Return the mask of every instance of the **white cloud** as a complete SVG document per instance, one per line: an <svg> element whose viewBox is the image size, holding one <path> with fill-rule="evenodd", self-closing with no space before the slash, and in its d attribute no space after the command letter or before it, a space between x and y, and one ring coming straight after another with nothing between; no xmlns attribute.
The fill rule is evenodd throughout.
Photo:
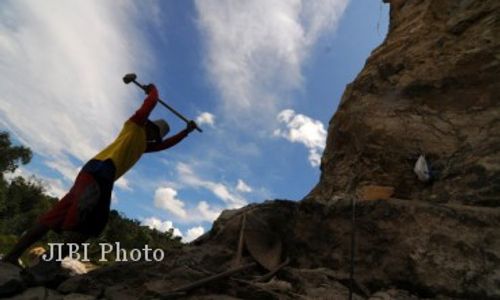
<svg viewBox="0 0 500 300"><path fill-rule="evenodd" d="M312 166L320 166L321 154L325 147L327 132L320 121L312 119L310 117L300 114L296 114L292 109L287 109L278 114L277 118L279 122L284 124L286 128L284 129L278 129L274 131L274 135L285 138L291 142L304 144L309 151L309 161Z"/></svg>
<svg viewBox="0 0 500 300"><path fill-rule="evenodd" d="M67 192L67 188L63 182L59 179L54 178L45 176L37 175L23 167L18 167L14 172L5 174L5 179L9 181L13 180L14 178L19 176L22 177L28 181L33 181L41 184L44 190L48 195L59 199L63 197Z"/></svg>
<svg viewBox="0 0 500 300"><path fill-rule="evenodd" d="M236 189L237 191L245 193L252 192L252 188L246 184L243 180L239 179L237 183Z"/></svg>
<svg viewBox="0 0 500 300"><path fill-rule="evenodd" d="M190 228L187 232L186 236L183 238L183 242L188 243L194 240L205 233L204 228L200 226L198 226L196 227Z"/></svg>
<svg viewBox="0 0 500 300"><path fill-rule="evenodd" d="M206 67L210 77L223 99L225 108L230 111L232 116L239 120L240 113L260 113L260 118L253 120L261 120L266 115L273 115L280 105L277 99L284 99L287 92L301 87L303 80L301 69L313 46L321 35L335 29L349 0L285 0L267 1L195 0L200 28L204 35L207 50Z"/></svg>
<svg viewBox="0 0 500 300"><path fill-rule="evenodd" d="M82 162L88 160L101 148L111 141L123 122L134 110L135 95L121 81L121 77L130 70L147 71L137 64L147 65L149 49L136 24L140 14L149 15L142 9L149 9L147 5L138 10L133 1L108 2L104 1L38 1L21 0L17 1L3 1L0 13L0 73L5 74L0 82L0 124L12 131L20 141L48 160L48 165L58 170L69 180L74 181L75 160Z"/></svg>
<svg viewBox="0 0 500 300"><path fill-rule="evenodd" d="M205 222L214 222L224 209L229 208L231 209L243 207L248 202L237 192L250 192L251 188L240 179L236 188L231 188L221 183L211 181L202 179L198 177L189 165L182 163L177 163L177 170L179 183L175 185L177 189L188 188L202 188L208 190L215 196L224 202L223 206L210 204L206 201L192 201L186 202L177 198L178 193L176 189L172 188L170 184L169 187L161 187L156 189L154 200L155 207L163 209L173 214L176 222L188 223ZM186 206L185 203L198 203L194 206Z"/></svg>
<svg viewBox="0 0 500 300"><path fill-rule="evenodd" d="M200 218L199 219L203 221L207 221L211 222L215 221L222 211L222 209L212 209L209 204L205 201L200 201L197 206L197 210L199 214Z"/></svg>
<svg viewBox="0 0 500 300"><path fill-rule="evenodd" d="M171 221L163 221L155 217L148 217L150 218L146 218L142 221L142 225L147 226L151 229L155 229L161 232L166 232L170 230L171 229L173 229L173 232L174 236L178 236L181 237L183 236L181 232L177 227L176 229Z"/></svg>
<svg viewBox="0 0 500 300"><path fill-rule="evenodd" d="M133 191L133 190L130 185L129 181L124 175L117 180L115 181L115 185L123 190L129 191Z"/></svg>
<svg viewBox="0 0 500 300"><path fill-rule="evenodd" d="M202 226L198 226L188 229L185 236L182 233L179 229L175 227L172 221L163 221L158 218L154 217L150 217L142 220L142 225L147 226L151 229L155 229L161 232L166 232L173 229L173 236L177 236L182 238L182 242L188 243L194 240L200 236L204 234L205 230Z"/></svg>
<svg viewBox="0 0 500 300"><path fill-rule="evenodd" d="M212 114L208 112L204 112L200 114L196 119L197 124L200 125L207 124L213 127L215 126L215 116Z"/></svg>
<svg viewBox="0 0 500 300"><path fill-rule="evenodd" d="M204 201L199 201L197 205L192 207L186 207L186 202L177 198L178 192L171 187L160 187L156 189L154 197L154 206L163 209L168 212L171 213L175 220L179 222L185 223L206 222L204 221L212 222L219 216L223 209L223 208L211 205Z"/></svg>
<svg viewBox="0 0 500 300"><path fill-rule="evenodd" d="M159 187L155 192L154 199L154 203L155 207L163 209L171 213L180 218L184 219L188 216L186 211L184 207L184 201L177 199L177 191L171 188L167 187Z"/></svg>
<svg viewBox="0 0 500 300"><path fill-rule="evenodd" d="M67 194L68 190L67 191L66 187L62 181L58 179L45 177L41 179L44 189L48 195L54 197L58 199L60 199Z"/></svg>
<svg viewBox="0 0 500 300"><path fill-rule="evenodd" d="M78 174L80 168L75 167L69 160L63 157L59 158L61 159L55 160L51 160L45 161L45 165L46 165L50 168L59 172L63 177L64 178L70 182L73 182L76 178Z"/></svg>
<svg viewBox="0 0 500 300"><path fill-rule="evenodd" d="M189 186L194 187L199 187L204 188L212 192L212 193L227 204L227 208L239 208L247 204L247 201L242 197L236 193L232 192L229 187L221 183L203 179L199 178L187 164L181 163L177 163L177 169L179 176L179 180L183 183Z"/></svg>
<svg viewBox="0 0 500 300"><path fill-rule="evenodd" d="M111 204L113 205L117 205L119 201L115 191L112 191L111 200Z"/></svg>

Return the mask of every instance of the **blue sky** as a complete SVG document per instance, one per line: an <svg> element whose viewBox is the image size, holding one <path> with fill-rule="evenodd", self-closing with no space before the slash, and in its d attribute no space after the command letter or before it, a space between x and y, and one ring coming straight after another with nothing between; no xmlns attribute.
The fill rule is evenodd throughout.
<svg viewBox="0 0 500 300"><path fill-rule="evenodd" d="M173 228L186 242L207 231L221 210L274 198L299 200L310 191L319 178L319 162L324 146L328 122L334 113L346 84L352 81L363 65L370 52L384 40L388 24L388 6L375 1L319 0L246 1L210 0L188 1L20 1L0 2L0 130L8 130L17 142L29 146L35 153L32 163L18 170L16 175L41 177L48 193L60 197L69 188L81 165L114 139L124 122L142 102L143 96L134 86L125 86L120 79L124 74L135 71L143 83L154 82L159 89L161 98L188 117L197 120L204 133L194 132L179 145L162 153L145 155L135 167L116 183L112 206L129 217L141 220L143 224L163 230ZM161 106L157 106L151 118L166 118L175 134L186 125Z"/></svg>

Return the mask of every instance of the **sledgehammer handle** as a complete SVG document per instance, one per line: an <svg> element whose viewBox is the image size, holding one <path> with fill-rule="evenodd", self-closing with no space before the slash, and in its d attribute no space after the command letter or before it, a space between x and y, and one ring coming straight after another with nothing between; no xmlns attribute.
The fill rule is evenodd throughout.
<svg viewBox="0 0 500 300"><path fill-rule="evenodd" d="M168 109L178 117L187 123L189 123L189 120L169 105L160 99L158 99L158 102ZM146 87L142 85L139 83L134 79L132 82L143 90L146 91ZM203 132L196 124L196 128L195 129L200 132Z"/></svg>

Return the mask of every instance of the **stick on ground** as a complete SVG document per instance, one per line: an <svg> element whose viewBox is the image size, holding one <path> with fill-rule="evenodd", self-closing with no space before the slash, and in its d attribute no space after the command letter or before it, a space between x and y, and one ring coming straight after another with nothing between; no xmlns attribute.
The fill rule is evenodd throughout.
<svg viewBox="0 0 500 300"><path fill-rule="evenodd" d="M162 295L162 298L169 298L180 293L187 292L212 282L232 275L257 266L257 263L253 262L251 263L234 268L228 270L221 273L210 276L181 287L174 290L168 293Z"/></svg>
<svg viewBox="0 0 500 300"><path fill-rule="evenodd" d="M239 239L238 246L237 250L236 257L233 263L233 267L236 267L240 265L243 251L244 241L244 235L246 220L246 214L243 214L241 218L241 223Z"/></svg>
<svg viewBox="0 0 500 300"><path fill-rule="evenodd" d="M258 282L265 282L271 279L277 272L290 263L290 259L287 257L285 261L279 265L273 270L270 272L262 276L257 278L255 281Z"/></svg>

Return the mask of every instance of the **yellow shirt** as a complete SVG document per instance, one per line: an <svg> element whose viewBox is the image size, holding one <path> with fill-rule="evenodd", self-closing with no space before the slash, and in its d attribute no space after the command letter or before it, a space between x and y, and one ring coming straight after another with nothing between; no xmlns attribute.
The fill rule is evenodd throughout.
<svg viewBox="0 0 500 300"><path fill-rule="evenodd" d="M139 159L146 150L146 134L145 127L141 126L130 120L124 122L124 126L118 136L114 141L93 158L95 159L103 161L110 158L114 164L116 169L115 180L116 180L129 170Z"/></svg>

